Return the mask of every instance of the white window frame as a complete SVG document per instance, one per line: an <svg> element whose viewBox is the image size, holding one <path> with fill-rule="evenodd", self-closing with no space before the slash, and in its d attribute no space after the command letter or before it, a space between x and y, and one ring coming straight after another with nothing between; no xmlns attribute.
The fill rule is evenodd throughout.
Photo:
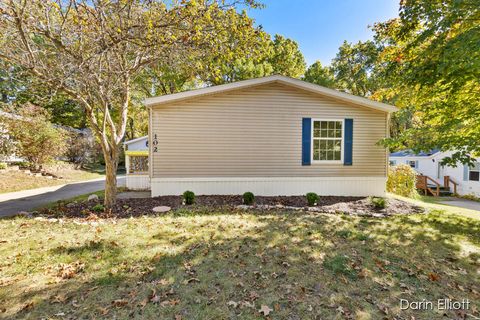
<svg viewBox="0 0 480 320"><path fill-rule="evenodd" d="M476 163L475 166L479 165L479 169L477 169L474 167L472 171L472 169L469 165L468 170L468 181L476 182L480 182L480 177L479 177L479 180L471 180L470 177L470 172L479 172L479 176L480 176L480 167L480 163Z"/></svg>
<svg viewBox="0 0 480 320"><path fill-rule="evenodd" d="M344 145L345 119L334 119L316 118L312 118L311 121L311 159L311 163L320 164L343 164L344 160ZM341 160L314 160L314 139L321 140L341 140L341 152L340 150ZM320 122L318 121L337 122L341 122L342 124L341 139L335 138L314 138L314 122Z"/></svg>
<svg viewBox="0 0 480 320"><path fill-rule="evenodd" d="M408 164L411 168L415 169L419 169L417 167L417 161L415 160L408 160ZM412 161L414 164L414 166L411 165Z"/></svg>

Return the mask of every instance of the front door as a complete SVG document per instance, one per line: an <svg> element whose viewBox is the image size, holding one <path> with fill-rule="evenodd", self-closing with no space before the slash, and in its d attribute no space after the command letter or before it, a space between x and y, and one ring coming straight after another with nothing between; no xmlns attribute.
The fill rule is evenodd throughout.
<svg viewBox="0 0 480 320"><path fill-rule="evenodd" d="M440 161L438 161L437 164L437 179L441 181L443 181L444 177L444 165L441 165Z"/></svg>

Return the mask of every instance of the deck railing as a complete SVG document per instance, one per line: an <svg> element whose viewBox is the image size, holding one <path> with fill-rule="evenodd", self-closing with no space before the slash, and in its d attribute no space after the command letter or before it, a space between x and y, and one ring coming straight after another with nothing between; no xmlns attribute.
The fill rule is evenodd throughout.
<svg viewBox="0 0 480 320"><path fill-rule="evenodd" d="M452 191L450 188L451 183L453 185L453 193L456 194L457 194L457 189L458 183L453 180L452 180L450 176L444 176L444 186L446 190Z"/></svg>
<svg viewBox="0 0 480 320"><path fill-rule="evenodd" d="M429 192L434 196L438 197L440 194L440 189L441 185L436 181L428 176L424 175L418 175L417 177L416 188L424 191L425 195L428 195L428 191Z"/></svg>

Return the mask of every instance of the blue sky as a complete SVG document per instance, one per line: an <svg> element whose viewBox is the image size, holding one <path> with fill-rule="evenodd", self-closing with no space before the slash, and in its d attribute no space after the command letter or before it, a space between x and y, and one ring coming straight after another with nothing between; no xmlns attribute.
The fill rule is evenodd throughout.
<svg viewBox="0 0 480 320"><path fill-rule="evenodd" d="M323 65L330 64L332 58L336 55L338 48L344 40L355 42L362 40L372 39L373 32L367 27L375 22L384 21L398 16L399 0L273 0L259 0L267 6L263 9L248 10L248 14L256 20L257 25L262 25L265 31L273 35L277 33L297 41L308 65L319 59Z"/></svg>

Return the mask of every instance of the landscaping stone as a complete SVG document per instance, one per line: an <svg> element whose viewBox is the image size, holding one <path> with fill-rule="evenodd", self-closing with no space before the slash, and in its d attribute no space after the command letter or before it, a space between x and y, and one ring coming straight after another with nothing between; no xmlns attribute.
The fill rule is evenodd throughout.
<svg viewBox="0 0 480 320"><path fill-rule="evenodd" d="M236 209L246 210L254 208L254 206L248 205L238 205L237 204Z"/></svg>
<svg viewBox="0 0 480 320"><path fill-rule="evenodd" d="M159 213L163 213L167 212L171 210L171 207L167 206L157 206L152 209L153 212Z"/></svg>
<svg viewBox="0 0 480 320"><path fill-rule="evenodd" d="M87 201L98 201L99 199L99 198L96 194L92 194L88 196Z"/></svg>
<svg viewBox="0 0 480 320"><path fill-rule="evenodd" d="M17 216L30 217L33 215L29 212L25 211L21 211L17 213Z"/></svg>
<svg viewBox="0 0 480 320"><path fill-rule="evenodd" d="M68 208L72 208L77 204L73 202L66 204L66 207Z"/></svg>

